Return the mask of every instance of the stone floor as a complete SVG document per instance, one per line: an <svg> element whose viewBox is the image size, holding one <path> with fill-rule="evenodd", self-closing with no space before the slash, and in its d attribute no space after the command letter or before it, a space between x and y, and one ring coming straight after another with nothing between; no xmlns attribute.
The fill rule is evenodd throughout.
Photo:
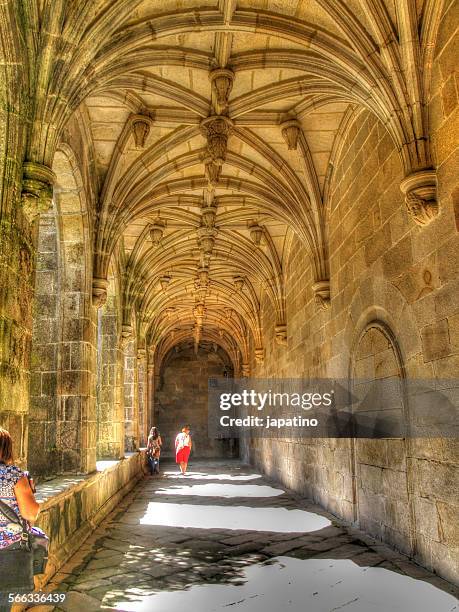
<svg viewBox="0 0 459 612"><path fill-rule="evenodd" d="M218 610L278 612L282 610L309 612L330 612L340 610L347 612L445 612L459 609L452 586L356 530L348 528L318 507L254 473L253 469L235 462L194 462L188 475L181 477L173 465L163 465L162 477L146 477L95 532L49 586L49 590L66 593L66 601L56 609L72 612L102 610L177 612L185 609L203 612ZM54 608L39 606L42 611Z"/></svg>

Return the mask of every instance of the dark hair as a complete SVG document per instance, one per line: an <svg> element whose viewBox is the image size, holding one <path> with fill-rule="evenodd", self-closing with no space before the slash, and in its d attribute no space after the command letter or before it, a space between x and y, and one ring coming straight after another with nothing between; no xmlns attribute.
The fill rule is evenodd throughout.
<svg viewBox="0 0 459 612"><path fill-rule="evenodd" d="M190 429L191 431L191 426L189 424L185 424L182 428L182 432L185 429Z"/></svg>
<svg viewBox="0 0 459 612"><path fill-rule="evenodd" d="M0 463L4 463L6 464L11 463L13 459L12 446L12 439L10 433L6 430L0 427Z"/></svg>
<svg viewBox="0 0 459 612"><path fill-rule="evenodd" d="M149 435L149 437L152 437L153 439L157 439L159 436L160 435L158 430L157 427L153 426L155 427L151 427Z"/></svg>

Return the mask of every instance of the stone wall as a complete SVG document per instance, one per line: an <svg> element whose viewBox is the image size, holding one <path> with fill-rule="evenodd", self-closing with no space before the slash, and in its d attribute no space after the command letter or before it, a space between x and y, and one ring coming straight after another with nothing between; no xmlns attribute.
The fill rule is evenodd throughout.
<svg viewBox="0 0 459 612"><path fill-rule="evenodd" d="M311 267L305 250L294 240L287 269L287 306L288 346L276 346L274 336L275 315L271 303L265 298L262 309L263 329L266 357L263 366L253 364L257 376L317 376L348 377L350 372L376 377L457 378L459 362L458 319L459 277L457 207L459 155L456 136L459 117L455 79L454 39L449 22L453 6L443 19L435 63L430 109L435 166L437 170L440 215L422 229L409 218L399 186L403 175L398 153L385 129L373 116L361 111L354 116L336 163L329 201L331 304L328 310L319 310L313 300ZM352 521L447 578L458 579L457 470L459 459L457 439L352 441L345 439L308 441L253 441L249 456L256 465L291 488L307 494L338 515Z"/></svg>
<svg viewBox="0 0 459 612"><path fill-rule="evenodd" d="M197 356L194 352L194 348L190 347L177 351L173 350L167 360L161 379L160 385L155 394L155 423L159 429L163 440L163 456L168 457L174 456L175 452L174 443L175 437L184 424L190 424L193 438L193 457L216 457L231 456L232 448L230 440L213 440L208 438L208 378L222 376L225 363L215 351L199 348Z"/></svg>

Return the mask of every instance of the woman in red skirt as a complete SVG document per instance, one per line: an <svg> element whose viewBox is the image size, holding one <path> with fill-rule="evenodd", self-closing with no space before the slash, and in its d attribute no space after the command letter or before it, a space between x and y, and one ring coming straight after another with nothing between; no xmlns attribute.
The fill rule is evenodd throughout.
<svg viewBox="0 0 459 612"><path fill-rule="evenodd" d="M180 468L182 475L185 475L187 468L188 461L190 453L192 446L192 442L190 434L190 427L187 425L182 428L181 432L177 435L175 440L176 458L176 463L180 465Z"/></svg>

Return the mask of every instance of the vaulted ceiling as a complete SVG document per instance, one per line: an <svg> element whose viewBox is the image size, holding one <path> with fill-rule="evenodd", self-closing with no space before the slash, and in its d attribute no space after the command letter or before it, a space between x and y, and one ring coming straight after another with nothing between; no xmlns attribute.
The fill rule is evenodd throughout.
<svg viewBox="0 0 459 612"><path fill-rule="evenodd" d="M413 78L406 48L413 28L424 27L424 54L428 54L429 26L435 3L430 1L364 0L146 0L130 3L132 9L120 16L113 13L114 27L80 77L77 113L86 126L94 152L99 211L96 244L95 278L105 279L115 251L121 254L124 289L124 326L128 335L133 311L149 345L164 355L176 344L189 339L219 343L239 364L247 363L250 342L262 359L260 303L267 293L275 311L278 341L286 342L285 269L294 235L310 253L317 300L325 307L329 298L326 224L328 191L342 132L351 113L360 107L371 110L385 123L400 151L406 170L424 164L427 153L409 148L424 129L412 117L418 94L409 92L406 77ZM120 3L101 2L90 32L102 26L102 14Z"/></svg>

